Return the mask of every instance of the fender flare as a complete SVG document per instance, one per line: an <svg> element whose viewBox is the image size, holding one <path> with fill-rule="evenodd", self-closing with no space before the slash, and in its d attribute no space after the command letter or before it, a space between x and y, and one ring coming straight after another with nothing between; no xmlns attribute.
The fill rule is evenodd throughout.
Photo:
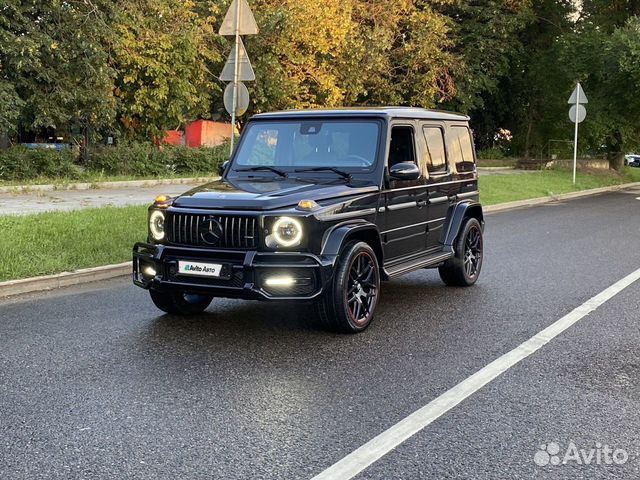
<svg viewBox="0 0 640 480"><path fill-rule="evenodd" d="M447 219L444 226L441 241L443 245L452 247L457 237L462 226L463 222L466 217L470 217L477 218L484 229L484 217L481 204L478 202L470 200L460 202L455 205L450 207L447 215Z"/></svg>
<svg viewBox="0 0 640 480"><path fill-rule="evenodd" d="M375 224L362 220L336 225L325 233L322 243L321 257L336 258L345 242L352 236L357 234L368 233L373 240L374 244L372 246L378 257L381 266L383 262L382 253L383 253L380 238L380 233L378 228Z"/></svg>

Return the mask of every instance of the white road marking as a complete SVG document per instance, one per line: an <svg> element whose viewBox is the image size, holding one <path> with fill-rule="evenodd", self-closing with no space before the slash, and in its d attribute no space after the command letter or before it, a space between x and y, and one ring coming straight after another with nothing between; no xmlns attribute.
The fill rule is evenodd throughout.
<svg viewBox="0 0 640 480"><path fill-rule="evenodd" d="M383 432L316 476L311 480L346 480L352 478L464 400L509 369L536 351L629 286L640 279L640 268L601 292L514 349L498 358L432 401Z"/></svg>

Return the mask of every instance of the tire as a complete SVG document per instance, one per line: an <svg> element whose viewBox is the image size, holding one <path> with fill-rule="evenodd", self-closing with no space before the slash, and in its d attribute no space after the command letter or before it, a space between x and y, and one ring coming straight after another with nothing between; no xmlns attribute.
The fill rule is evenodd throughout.
<svg viewBox="0 0 640 480"><path fill-rule="evenodd" d="M201 313L209 306L213 298L213 296L188 294L179 291L161 292L154 290L149 290L150 296L157 308L167 313L184 316L189 316Z"/></svg>
<svg viewBox="0 0 640 480"><path fill-rule="evenodd" d="M454 257L446 261L443 265L439 267L439 273L442 280L447 286L457 286L466 287L475 284L480 274L483 261L483 236L482 227L480 223L477 219L469 217L464 222L454 245Z"/></svg>
<svg viewBox="0 0 640 480"><path fill-rule="evenodd" d="M329 330L340 333L357 333L366 329L373 319L379 296L380 286L380 276L378 259L372 248L365 242L354 241L348 243L341 249L332 283L316 303L317 313L323 327Z"/></svg>

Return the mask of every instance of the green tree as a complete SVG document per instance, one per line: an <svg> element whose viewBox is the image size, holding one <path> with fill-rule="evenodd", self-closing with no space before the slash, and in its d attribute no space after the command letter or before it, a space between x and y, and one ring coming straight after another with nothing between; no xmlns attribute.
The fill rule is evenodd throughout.
<svg viewBox="0 0 640 480"><path fill-rule="evenodd" d="M513 148L514 152L528 157L533 154L546 155L549 139L565 138L573 131L567 115L568 106L566 102L574 82L564 64L558 60L562 53L564 36L572 33L574 27L575 3L571 0L540 0L531 4L532 21L518 34L518 40L522 47L512 60L509 74L501 86L500 95L504 98L502 123L513 132L515 140Z"/></svg>
<svg viewBox="0 0 640 480"><path fill-rule="evenodd" d="M566 38L566 46L562 62L573 74L575 78L581 80L589 97L588 120L584 122L582 130L586 144L598 151L602 146L609 159L611 167L617 169L622 168L625 150L640 147L640 124L637 119L640 112L640 99L636 93L640 85L640 18L636 16L628 18L625 24L621 27L612 26L610 30L599 24L595 26L587 15L587 19L574 34Z"/></svg>
<svg viewBox="0 0 640 480"><path fill-rule="evenodd" d="M329 0L322 2L311 0L257 0L251 3L262 32L257 37L247 37L246 42L258 77L253 88L253 111L288 108L387 103L433 106L443 99L451 98L454 92L449 72L455 59L447 52L449 45L447 19L431 8L427 2L407 0Z"/></svg>
<svg viewBox="0 0 640 480"><path fill-rule="evenodd" d="M162 137L165 130L178 127L194 117L210 114L212 97L221 93L220 84L214 80L215 73L209 67L220 62L220 38L214 28L218 11L216 4L209 2L196 3L190 0L120 0L118 4L118 10L113 27L115 35L112 64L117 73L115 89L121 122L130 136L145 137Z"/></svg>
<svg viewBox="0 0 640 480"><path fill-rule="evenodd" d="M5 0L0 12L0 128L11 129L21 125L27 128L62 127L78 121L81 116L86 116L96 125L107 125L113 121L114 105L112 94L112 72L109 67L107 48L109 32L108 21L111 9L108 1L98 0L76 1L42 0L38 1L18 0Z"/></svg>

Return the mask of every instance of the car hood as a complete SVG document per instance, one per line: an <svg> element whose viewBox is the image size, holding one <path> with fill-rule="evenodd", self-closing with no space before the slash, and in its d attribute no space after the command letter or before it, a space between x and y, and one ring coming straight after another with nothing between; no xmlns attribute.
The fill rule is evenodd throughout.
<svg viewBox="0 0 640 480"><path fill-rule="evenodd" d="M344 183L309 183L298 180L281 180L263 181L254 179L242 180L233 180L221 179L195 188L181 195L174 200L173 206L187 208L267 210L283 208L296 205L300 200L307 199L318 201L363 194L377 191L378 187L369 183L354 181L348 185Z"/></svg>

